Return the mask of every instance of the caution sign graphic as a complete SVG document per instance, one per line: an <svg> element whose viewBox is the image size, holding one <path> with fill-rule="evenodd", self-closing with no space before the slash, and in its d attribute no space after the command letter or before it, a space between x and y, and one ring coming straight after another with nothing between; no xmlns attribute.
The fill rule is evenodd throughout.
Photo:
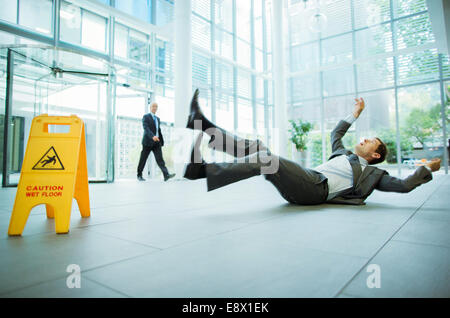
<svg viewBox="0 0 450 318"><path fill-rule="evenodd" d="M38 205L45 204L48 218L55 218L55 233L68 233L70 225L70 219L73 199L76 199L82 217L90 217L90 211L85 134L84 122L78 116L54 116L42 115L34 118L31 127L17 191L8 231L8 235L21 235L23 231L32 208ZM49 133L49 126L55 125L70 126L69 132L61 133Z"/></svg>
<svg viewBox="0 0 450 318"><path fill-rule="evenodd" d="M32 169L35 170L64 170L64 167L57 153L53 146L52 146L33 167Z"/></svg>

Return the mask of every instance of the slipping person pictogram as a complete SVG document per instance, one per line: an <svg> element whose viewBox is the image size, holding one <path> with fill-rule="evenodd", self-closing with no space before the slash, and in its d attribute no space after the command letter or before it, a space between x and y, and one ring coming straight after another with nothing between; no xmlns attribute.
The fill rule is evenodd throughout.
<svg viewBox="0 0 450 318"><path fill-rule="evenodd" d="M39 160L33 167L32 169L35 170L64 170L64 167L54 147L52 145L49 149Z"/></svg>
<svg viewBox="0 0 450 318"><path fill-rule="evenodd" d="M56 162L56 156L52 156L52 157L47 156L48 159L47 160L43 160L42 163L43 163L42 167L45 167L47 164L52 163L53 163L54 166Z"/></svg>

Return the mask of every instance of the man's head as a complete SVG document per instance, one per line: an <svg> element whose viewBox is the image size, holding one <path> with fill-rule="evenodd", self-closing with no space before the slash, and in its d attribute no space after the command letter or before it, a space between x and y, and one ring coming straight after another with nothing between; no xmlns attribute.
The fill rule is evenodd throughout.
<svg viewBox="0 0 450 318"><path fill-rule="evenodd" d="M355 146L355 153L359 156L367 160L369 164L375 164L383 162L385 160L387 153L387 146L378 138L377 137L370 139L365 139L361 142Z"/></svg>
<svg viewBox="0 0 450 318"><path fill-rule="evenodd" d="M156 102L152 102L150 105L150 111L154 114L156 114L156 112L158 108L158 104Z"/></svg>

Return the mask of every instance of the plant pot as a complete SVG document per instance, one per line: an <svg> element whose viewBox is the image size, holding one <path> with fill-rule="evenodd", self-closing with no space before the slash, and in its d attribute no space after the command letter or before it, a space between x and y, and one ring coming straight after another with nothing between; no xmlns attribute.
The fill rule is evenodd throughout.
<svg viewBox="0 0 450 318"><path fill-rule="evenodd" d="M302 167L306 167L307 161L307 152L304 150L300 151L296 150L295 153L295 161L301 165Z"/></svg>

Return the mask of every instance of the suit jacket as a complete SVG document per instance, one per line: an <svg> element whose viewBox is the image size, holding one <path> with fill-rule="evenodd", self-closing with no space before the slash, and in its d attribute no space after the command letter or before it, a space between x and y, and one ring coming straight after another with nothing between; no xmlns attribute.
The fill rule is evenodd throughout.
<svg viewBox="0 0 450 318"><path fill-rule="evenodd" d="M360 205L365 204L364 200L376 189L381 191L406 193L411 191L422 184L432 180L432 174L429 170L422 166L417 169L413 174L404 179L389 176L388 172L370 165L367 166L362 173L358 173L361 169L358 163L350 161L354 176L354 186L337 197L327 202L331 203L352 204ZM345 134L351 125L343 120L341 120L331 134L332 154L329 159L330 160L339 155L350 155L354 153L344 147L342 142L342 138Z"/></svg>
<svg viewBox="0 0 450 318"><path fill-rule="evenodd" d="M156 126L151 113L147 113L149 114L144 115L142 119L143 128L144 130L144 134L142 140L142 145L146 147L152 147L159 143L154 141L153 142L153 138L156 134ZM164 141L163 136L161 131L160 118L155 115L156 118L158 122L158 126L159 140L160 138L159 144L162 146L160 147L164 146Z"/></svg>

